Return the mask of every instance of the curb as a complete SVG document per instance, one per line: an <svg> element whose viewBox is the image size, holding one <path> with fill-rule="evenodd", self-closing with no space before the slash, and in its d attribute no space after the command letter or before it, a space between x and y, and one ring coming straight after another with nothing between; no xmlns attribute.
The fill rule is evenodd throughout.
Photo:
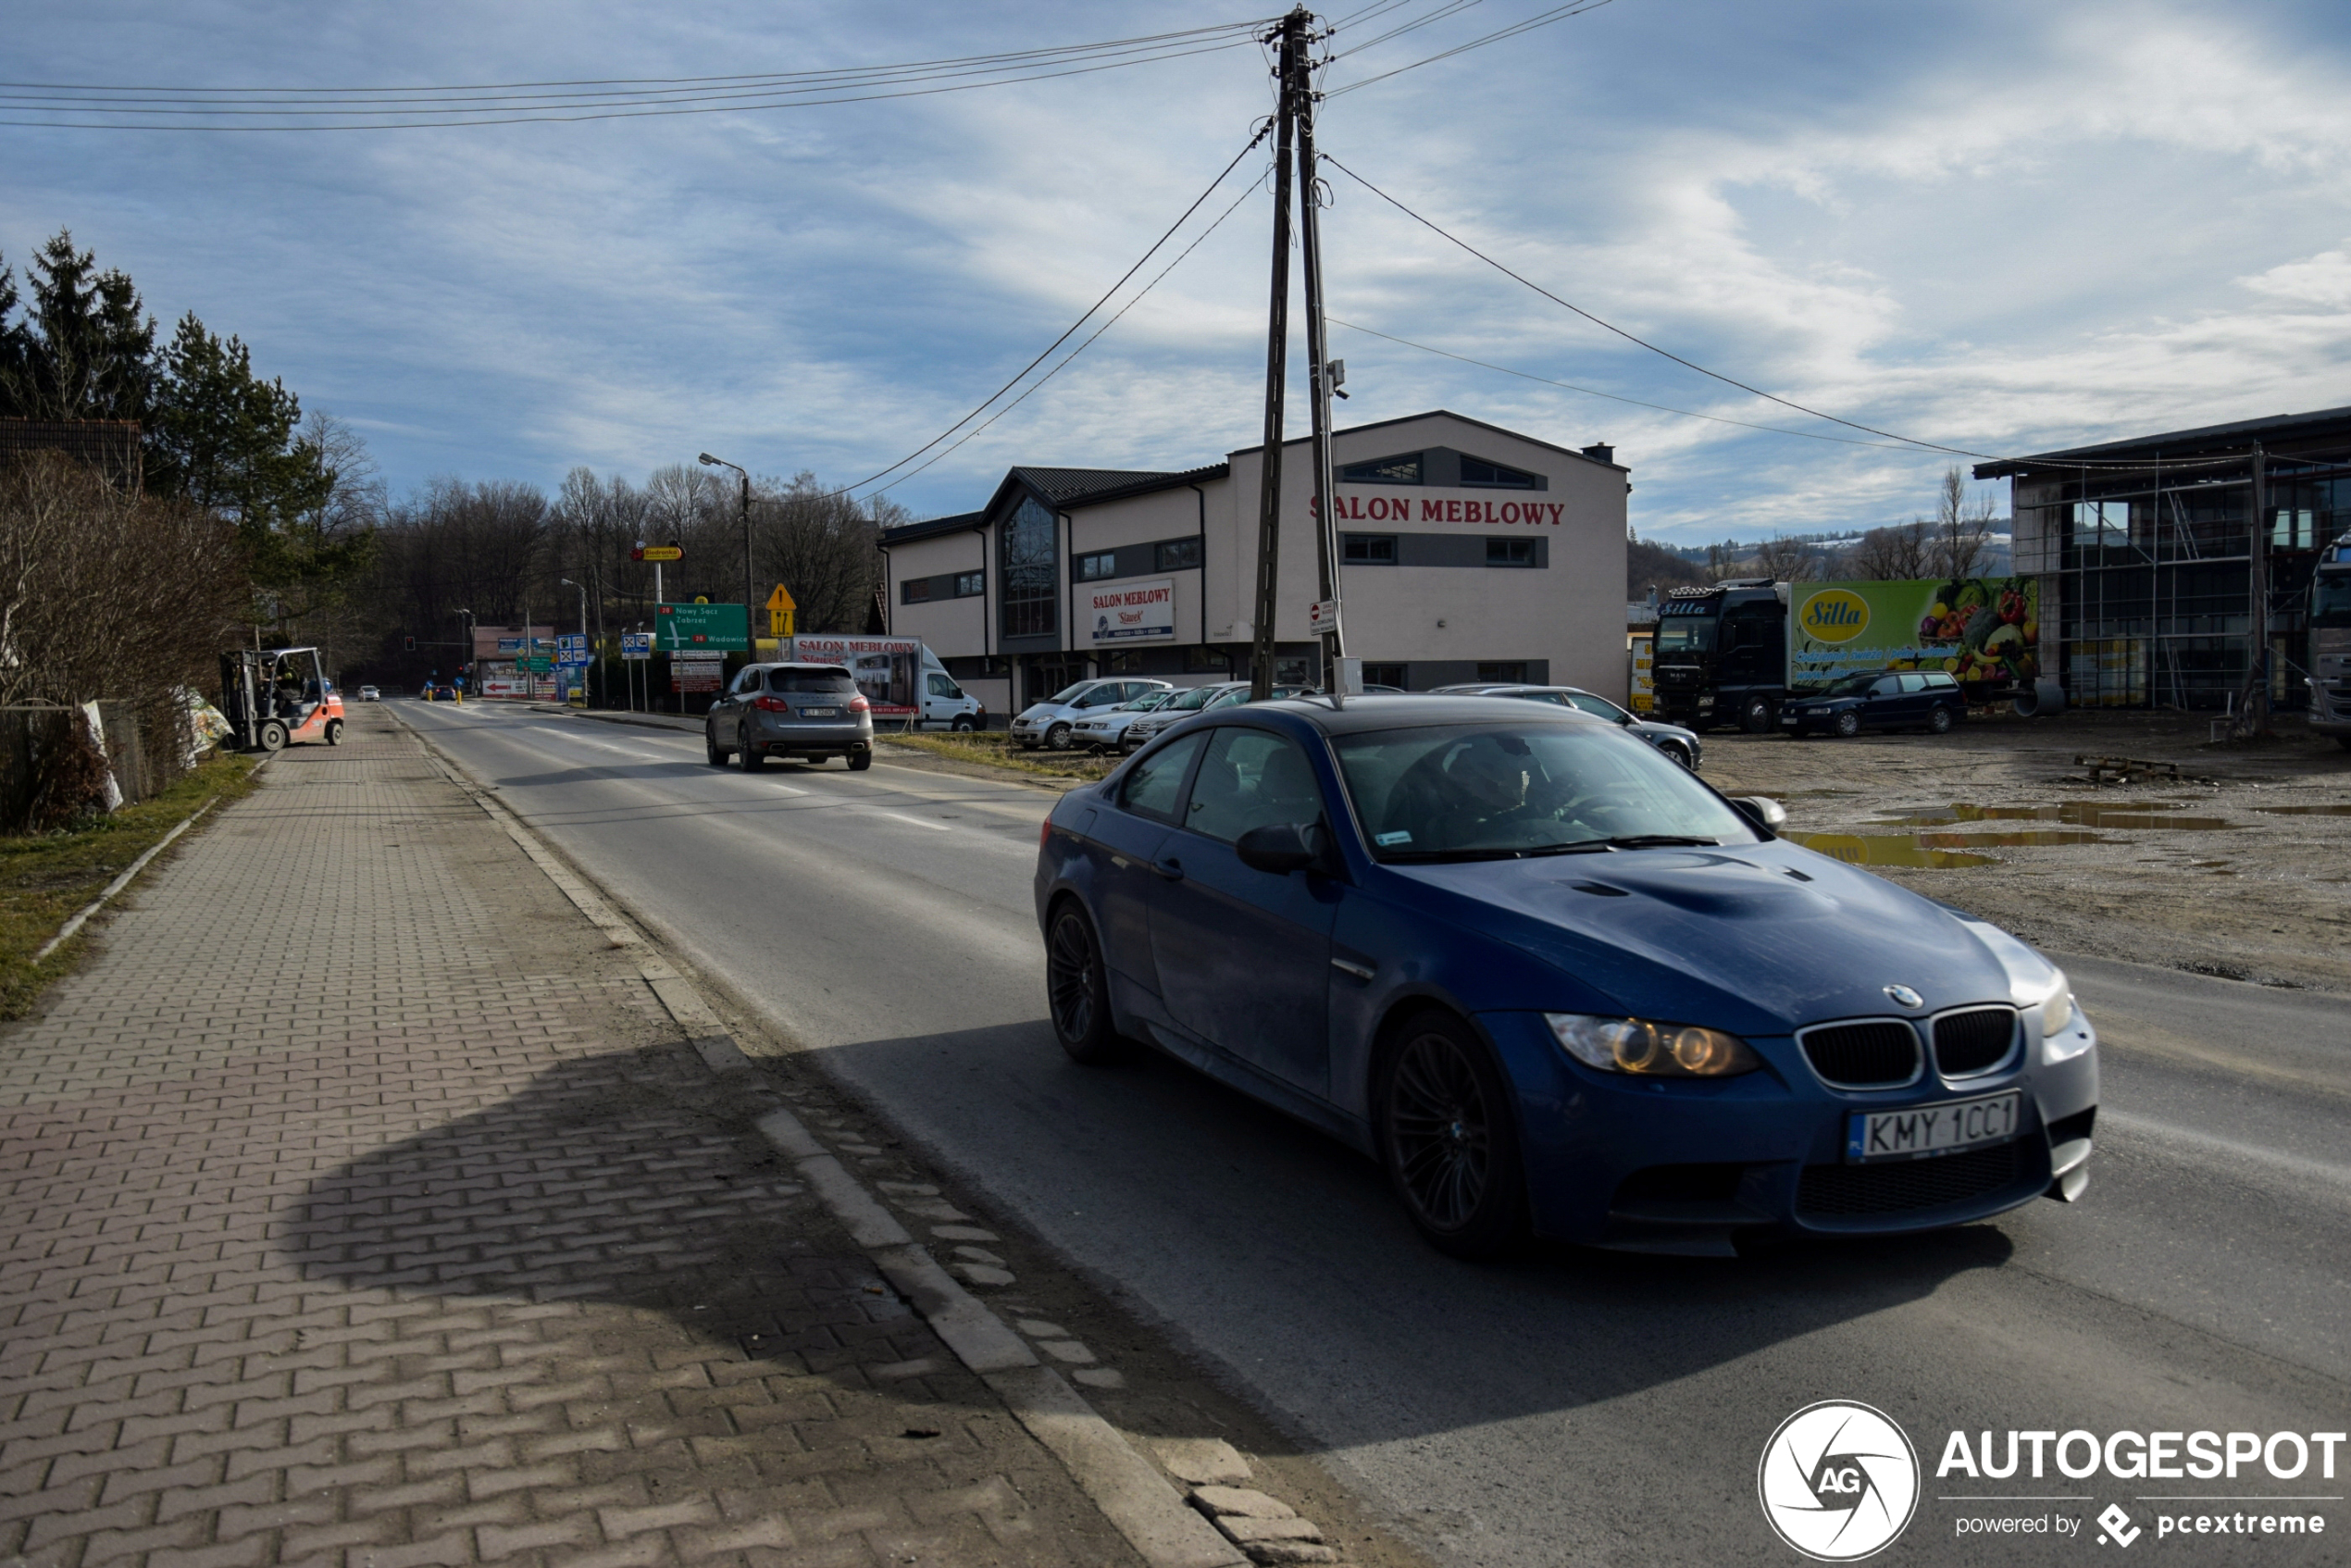
<svg viewBox="0 0 2351 1568"><path fill-rule="evenodd" d="M877 1197L787 1109L764 1114L754 1126L787 1158L875 1265L966 1367L983 1379L1026 1429L1059 1459L1081 1489L1151 1568L1247 1568L1252 1560L1189 1504L1150 1459L1137 1450L1053 1369L1039 1363L1025 1340L944 1269ZM713 1073L749 1070L753 1064L696 988L653 952L643 937L512 813L486 794L431 740L394 716L441 771L504 830L614 945L637 951L640 973Z"/></svg>

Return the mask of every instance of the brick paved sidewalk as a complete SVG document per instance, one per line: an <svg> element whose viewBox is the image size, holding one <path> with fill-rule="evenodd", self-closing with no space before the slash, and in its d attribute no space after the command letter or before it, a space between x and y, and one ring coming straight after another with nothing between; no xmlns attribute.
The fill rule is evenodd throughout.
<svg viewBox="0 0 2351 1568"><path fill-rule="evenodd" d="M140 887L44 1014L0 1036L0 1564L518 1564L1136 1563L1138 1560L1060 1468L897 1298L750 1126L773 1101L711 1077L623 958L379 711L359 707L345 746L297 748Z"/></svg>

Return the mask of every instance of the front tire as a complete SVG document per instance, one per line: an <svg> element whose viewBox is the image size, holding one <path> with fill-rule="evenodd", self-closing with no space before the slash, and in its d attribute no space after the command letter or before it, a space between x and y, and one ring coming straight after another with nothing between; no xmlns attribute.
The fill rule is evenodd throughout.
<svg viewBox="0 0 2351 1568"><path fill-rule="evenodd" d="M1761 696L1753 696L1743 705L1740 724L1746 733L1757 735L1767 733L1773 729L1776 716L1774 706L1769 699Z"/></svg>
<svg viewBox="0 0 2351 1568"><path fill-rule="evenodd" d="M1835 733L1841 738L1851 739L1860 733L1860 725L1858 714L1849 711L1837 715L1834 722Z"/></svg>
<svg viewBox="0 0 2351 1568"><path fill-rule="evenodd" d="M1104 966L1093 926L1080 906L1072 899L1057 908L1049 928L1047 941L1049 1013L1057 1040L1072 1059L1085 1064L1101 1064L1117 1059L1121 1042L1113 1027Z"/></svg>
<svg viewBox="0 0 2351 1568"><path fill-rule="evenodd" d="M963 733L974 732L978 728L976 721L971 716L959 716L952 721L951 732Z"/></svg>
<svg viewBox="0 0 2351 1568"><path fill-rule="evenodd" d="M1072 728L1066 722L1051 726L1045 736L1044 744L1048 750L1058 752L1067 749L1070 743Z"/></svg>
<svg viewBox="0 0 2351 1568"><path fill-rule="evenodd" d="M261 750L267 753L274 753L282 750L288 743L289 735L286 726L280 720L267 720L260 727L257 737Z"/></svg>
<svg viewBox="0 0 2351 1568"><path fill-rule="evenodd" d="M1474 1260L1495 1259L1513 1248L1526 1233L1527 1208L1513 1113L1499 1070L1485 1044L1462 1020L1433 1010L1410 1019L1386 1067L1378 1105L1380 1144L1390 1182L1413 1226L1431 1245L1450 1255Z"/></svg>
<svg viewBox="0 0 2351 1568"><path fill-rule="evenodd" d="M729 753L718 745L715 740L715 728L706 727L705 735L707 762L709 765L715 767L724 766L729 759Z"/></svg>
<svg viewBox="0 0 2351 1568"><path fill-rule="evenodd" d="M330 747L339 746L342 742L344 726L344 721L337 718L329 721L325 728L324 740Z"/></svg>
<svg viewBox="0 0 2351 1568"><path fill-rule="evenodd" d="M1664 754L1686 769L1690 767L1690 758L1686 749L1678 745L1667 745L1659 748Z"/></svg>

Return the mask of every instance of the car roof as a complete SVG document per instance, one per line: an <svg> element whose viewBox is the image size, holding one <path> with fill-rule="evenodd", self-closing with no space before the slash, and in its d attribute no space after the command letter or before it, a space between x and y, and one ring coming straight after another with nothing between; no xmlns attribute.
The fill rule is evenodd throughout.
<svg viewBox="0 0 2351 1568"><path fill-rule="evenodd" d="M1607 721L1579 710L1528 703L1519 699L1488 695L1409 694L1381 695L1375 703L1335 708L1328 698L1288 698L1226 710L1229 715L1279 715L1300 719L1327 734L1345 734L1388 728L1407 728L1444 723L1540 723L1603 725L1614 729Z"/></svg>

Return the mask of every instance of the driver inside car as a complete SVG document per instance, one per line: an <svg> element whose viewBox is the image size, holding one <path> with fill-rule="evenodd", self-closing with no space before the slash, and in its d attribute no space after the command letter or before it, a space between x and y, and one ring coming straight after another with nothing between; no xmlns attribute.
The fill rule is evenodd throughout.
<svg viewBox="0 0 2351 1568"><path fill-rule="evenodd" d="M1419 759L1398 782L1390 814L1415 823L1411 841L1420 848L1441 851L1499 842L1498 827L1554 816L1572 796L1567 783L1551 778L1540 766L1524 739L1515 734L1481 733Z"/></svg>

